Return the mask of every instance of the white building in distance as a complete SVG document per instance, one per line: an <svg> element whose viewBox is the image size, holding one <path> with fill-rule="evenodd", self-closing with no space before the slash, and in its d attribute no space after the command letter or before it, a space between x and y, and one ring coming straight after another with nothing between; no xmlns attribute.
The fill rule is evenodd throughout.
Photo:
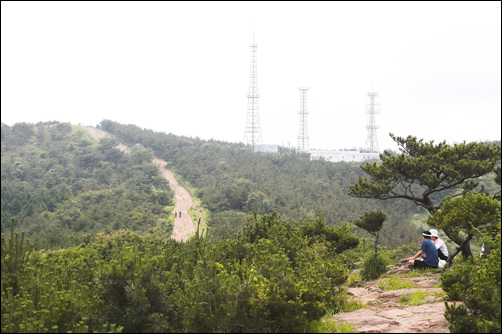
<svg viewBox="0 0 502 334"><path fill-rule="evenodd" d="M344 151L322 150L311 150L309 152L311 156L311 160L318 160L323 159L327 161L336 162L344 161L347 162L353 161L358 162L369 160L378 160L381 153L365 153L357 151Z"/></svg>
<svg viewBox="0 0 502 334"><path fill-rule="evenodd" d="M277 145L263 144L256 144L254 147L254 152L265 153L278 153L279 149L279 146Z"/></svg>

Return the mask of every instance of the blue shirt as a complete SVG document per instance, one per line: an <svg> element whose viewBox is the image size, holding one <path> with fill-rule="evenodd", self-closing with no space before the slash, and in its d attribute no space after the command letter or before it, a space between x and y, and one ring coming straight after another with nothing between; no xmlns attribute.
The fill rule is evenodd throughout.
<svg viewBox="0 0 502 334"><path fill-rule="evenodd" d="M433 268L437 268L438 266L439 261L438 254L437 250L433 242L429 239L425 239L422 243L420 249L421 250L423 250L422 257L424 261L425 264Z"/></svg>

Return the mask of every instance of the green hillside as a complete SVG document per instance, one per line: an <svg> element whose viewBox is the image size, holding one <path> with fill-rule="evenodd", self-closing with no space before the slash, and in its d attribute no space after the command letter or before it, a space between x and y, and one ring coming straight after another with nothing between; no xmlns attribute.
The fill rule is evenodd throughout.
<svg viewBox="0 0 502 334"><path fill-rule="evenodd" d="M403 200L379 200L348 196L349 187L365 176L360 164L311 161L307 155L282 148L278 154L256 154L244 145L176 136L104 120L99 127L113 137L96 141L83 127L57 122L31 124L23 123L1 127L2 307L2 332L299 332L346 331L351 329L326 324L327 315L360 308L346 294L349 272L362 262L362 273L377 277L386 271L384 266L414 254L421 229L427 229L428 213L411 202ZM485 257L455 258L455 266L447 271L441 281L451 300L462 301L466 306L447 308L446 316L454 332L500 332L500 164L495 170L483 176L477 191L447 201L448 206L435 217L435 224L445 224L469 239L478 250L480 242L492 246L492 252ZM170 238L173 227L174 192L151 161L154 156L166 160L181 182L187 185L208 212L208 232L197 234L186 242L178 242ZM385 217L376 248L372 235L355 226L368 211L381 211ZM131 153L126 155L114 147L119 143L129 146ZM493 170L492 158L484 167ZM500 154L500 143L491 147ZM466 160L478 161L474 154Z"/></svg>
<svg viewBox="0 0 502 334"><path fill-rule="evenodd" d="M137 148L132 154L127 155L114 148L116 141L107 139L97 142L81 127L63 123L52 122L33 124L19 123L10 128L2 123L1 214L2 233L9 228L11 218L15 216L19 225L40 248L67 246L72 246L86 235L102 231L109 232L124 229L141 232L170 234L172 230L172 219L170 215L174 193L165 179L160 176L157 166L151 164L152 153L149 149Z"/></svg>
<svg viewBox="0 0 502 334"><path fill-rule="evenodd" d="M388 214L388 221L383 231L382 244L392 247L409 243L414 241L413 234L421 229L412 224L413 216L418 213L425 217L426 212L418 209L415 205L401 201L369 201L348 196L348 188L363 174L358 163L334 163L317 160L311 162L307 154L281 148L278 154L255 154L245 145L215 141L206 141L195 138L189 138L160 133L130 125L124 125L104 119L101 123L101 128L129 145L138 143L153 150L155 155L167 161L169 167L196 189L196 196L202 200L203 206L211 212L210 227L211 235L221 237L228 233L232 234L241 230L246 221L246 217L254 211L260 214L275 211L285 218L295 221L313 218L320 212L324 215L326 223L330 226L337 226L345 222L352 222L366 211L380 209ZM366 236L364 231L355 232Z"/></svg>

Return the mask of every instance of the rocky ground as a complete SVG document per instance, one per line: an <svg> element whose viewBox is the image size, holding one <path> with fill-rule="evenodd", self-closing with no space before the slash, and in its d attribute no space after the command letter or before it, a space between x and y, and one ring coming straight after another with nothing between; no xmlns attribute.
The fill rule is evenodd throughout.
<svg viewBox="0 0 502 334"><path fill-rule="evenodd" d="M357 283L352 287L348 289L348 294L368 307L351 312L340 313L330 319L338 322L348 322L356 332L363 333L449 333L448 323L444 316L445 308L445 297L442 289L437 287L440 282L440 272L425 272L415 277L408 277L404 275L412 270L402 266L395 268L389 268L388 277L374 281L366 282L362 281ZM417 306L410 306L399 302L400 297L410 295L417 291L427 292L427 296L423 300L424 304ZM412 282L414 287L410 288L386 291L381 288L384 283L393 277L397 277L402 281Z"/></svg>

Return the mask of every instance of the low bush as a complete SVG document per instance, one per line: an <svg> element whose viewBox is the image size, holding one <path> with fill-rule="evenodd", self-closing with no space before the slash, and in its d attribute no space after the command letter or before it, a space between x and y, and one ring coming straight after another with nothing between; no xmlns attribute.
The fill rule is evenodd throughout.
<svg viewBox="0 0 502 334"><path fill-rule="evenodd" d="M383 256L379 255L377 256L371 255L366 258L363 264L363 267L361 271L361 277L366 280L376 279L380 277L384 273L387 271L386 264L387 266L387 262Z"/></svg>

